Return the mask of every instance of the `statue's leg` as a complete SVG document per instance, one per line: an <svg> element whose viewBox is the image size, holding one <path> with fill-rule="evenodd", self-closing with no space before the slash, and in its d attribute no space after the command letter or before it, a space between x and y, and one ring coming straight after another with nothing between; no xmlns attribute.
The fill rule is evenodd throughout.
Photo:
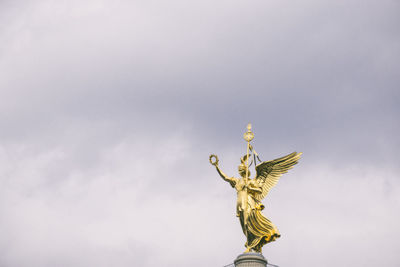
<svg viewBox="0 0 400 267"><path fill-rule="evenodd" d="M241 211L239 217L240 223L244 234L247 236L246 226L245 223L244 217L244 213L245 212Z"/></svg>
<svg viewBox="0 0 400 267"><path fill-rule="evenodd" d="M250 252L251 248L248 247L248 233L247 224L245 222L245 216L246 212L242 211L241 213L240 211L240 215L239 218L243 232L246 237L246 242L244 246L246 247L246 249L245 253Z"/></svg>

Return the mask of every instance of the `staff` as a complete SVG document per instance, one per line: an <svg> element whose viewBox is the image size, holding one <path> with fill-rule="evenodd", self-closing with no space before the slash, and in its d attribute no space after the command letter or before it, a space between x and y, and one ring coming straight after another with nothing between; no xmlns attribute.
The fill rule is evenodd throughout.
<svg viewBox="0 0 400 267"><path fill-rule="evenodd" d="M250 141L253 140L254 136L253 132L251 130L251 126L250 122L247 126L247 130L244 134L244 138L247 142L247 149L246 164L246 168L245 183L247 186L248 178L249 178L248 175L249 171L248 170L249 166L248 165L249 154L250 146Z"/></svg>

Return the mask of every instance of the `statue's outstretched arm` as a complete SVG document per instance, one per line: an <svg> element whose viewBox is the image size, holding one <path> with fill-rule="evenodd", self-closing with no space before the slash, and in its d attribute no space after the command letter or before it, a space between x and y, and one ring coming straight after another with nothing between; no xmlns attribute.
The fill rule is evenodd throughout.
<svg viewBox="0 0 400 267"><path fill-rule="evenodd" d="M210 155L210 156L209 160L211 164L215 166L217 171L222 178L224 180L230 183L233 188L236 185L237 179L236 179L232 177L227 176L224 172L222 172L218 166L218 157L215 155ZM214 157L214 161L212 160Z"/></svg>
<svg viewBox="0 0 400 267"><path fill-rule="evenodd" d="M217 171L222 178L224 180L230 183L232 187L234 187L236 183L236 179L232 177L227 176L224 172L222 172L220 168L219 168L218 165L215 166Z"/></svg>
<svg viewBox="0 0 400 267"><path fill-rule="evenodd" d="M231 177L229 177L223 172L222 171L218 166L215 166L217 171L219 174L225 181L229 181L229 178Z"/></svg>

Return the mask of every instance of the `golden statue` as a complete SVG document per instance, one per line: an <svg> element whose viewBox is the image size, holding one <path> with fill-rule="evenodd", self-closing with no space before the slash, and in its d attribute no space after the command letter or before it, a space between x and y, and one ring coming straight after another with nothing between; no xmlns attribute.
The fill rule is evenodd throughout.
<svg viewBox="0 0 400 267"><path fill-rule="evenodd" d="M231 186L235 188L237 192L236 216L239 218L243 232L247 240L245 244L246 252L254 251L261 253L262 246L277 239L280 235L277 228L260 212L265 208L261 201L268 193L272 187L276 185L280 177L295 165L298 161L302 153L294 152L286 156L270 161L261 162L258 155L250 144L250 141L255 137L251 130L251 124L249 124L243 138L247 141L247 154L241 158L241 163L238 168L241 178L230 177L223 173L218 166L218 158L215 154L210 156L210 163L215 166L218 173L225 181L229 182ZM253 155L256 172L256 177L250 180L249 160ZM256 165L257 158L261 163Z"/></svg>

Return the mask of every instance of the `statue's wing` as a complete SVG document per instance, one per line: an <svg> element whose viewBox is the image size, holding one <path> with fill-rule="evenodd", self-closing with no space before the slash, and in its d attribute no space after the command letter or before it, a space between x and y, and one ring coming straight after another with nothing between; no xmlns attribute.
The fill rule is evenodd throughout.
<svg viewBox="0 0 400 267"><path fill-rule="evenodd" d="M262 193L255 195L256 199L261 200L267 195L271 188L275 186L282 174L286 173L290 169L298 162L302 153L293 152L293 153L283 157L270 161L263 162L256 166L256 181L261 185Z"/></svg>

